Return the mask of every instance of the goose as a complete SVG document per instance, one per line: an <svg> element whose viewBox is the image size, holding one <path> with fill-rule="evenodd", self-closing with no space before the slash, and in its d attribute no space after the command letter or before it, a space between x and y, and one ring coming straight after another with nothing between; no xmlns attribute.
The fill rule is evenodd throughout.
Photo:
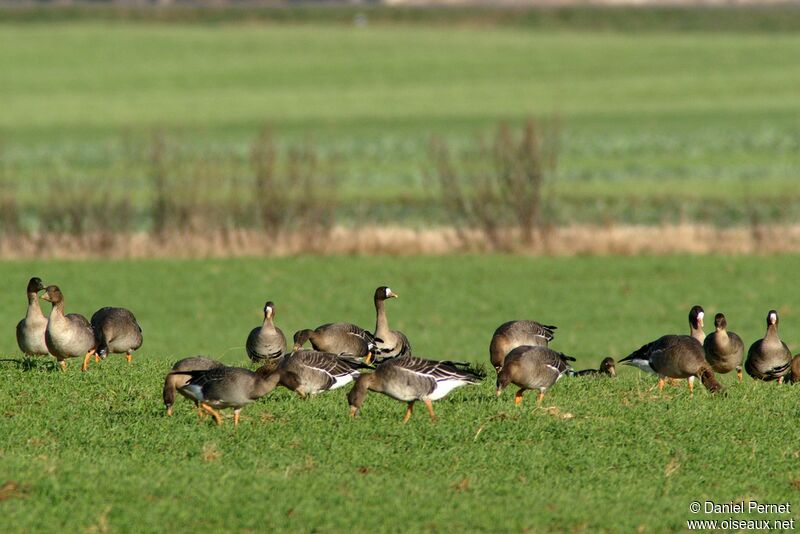
<svg viewBox="0 0 800 534"><path fill-rule="evenodd" d="M58 286L51 285L46 288L41 298L52 303L52 309L49 317L45 335L45 339L48 350L56 359L62 370L66 370L66 358L85 356L81 370L86 372L91 356L95 354L96 342L94 332L88 320L80 314L64 314L64 297Z"/></svg>
<svg viewBox="0 0 800 534"><path fill-rule="evenodd" d="M576 359L540 345L530 346L523 345L514 349L506 356L504 365L498 373L496 394L499 398L504 390L511 382L520 388L515 395L515 404L519 405L522 401L524 392L528 390L539 390L536 403L540 405L544 397L546 390L572 369L568 362Z"/></svg>
<svg viewBox="0 0 800 534"><path fill-rule="evenodd" d="M313 348L318 351L353 357L368 364L373 361L376 348L376 340L372 334L357 326L349 323L329 323L312 330L308 329L297 331L293 336L294 343L293 352L299 351L306 342L310 341Z"/></svg>
<svg viewBox="0 0 800 534"><path fill-rule="evenodd" d="M376 340L377 354L381 359L403 356L411 354L411 347L407 337L402 332L395 330L390 330L384 304L386 300L399 297L388 287L382 286L375 289L374 300L376 312L376 325L374 335Z"/></svg>
<svg viewBox="0 0 800 534"><path fill-rule="evenodd" d="M742 365L744 350L744 345L742 340L736 333L727 331L727 320L723 313L717 313L715 316L715 331L709 334L703 343L706 359L716 373L720 373L724 374L736 369L738 381L742 382Z"/></svg>
<svg viewBox="0 0 800 534"><path fill-rule="evenodd" d="M496 329L491 340L489 349L491 363L498 374L502 367L507 354L518 346L546 346L553 339L556 326L542 324L535 321L523 320L505 322Z"/></svg>
<svg viewBox="0 0 800 534"><path fill-rule="evenodd" d="M43 313L40 308L38 293L45 289L41 279L36 277L30 279L26 289L28 304L26 315L17 325L16 330L16 335L18 346L23 353L28 356L45 355L49 354L45 340L45 332L47 328L48 319Z"/></svg>
<svg viewBox="0 0 800 534"><path fill-rule="evenodd" d="M125 354L128 363L132 362L132 353L141 347L143 340L142 329L132 312L128 309L116 307L104 307L94 313L90 319L90 323L94 331L96 339L96 356L105 359L109 353L120 354Z"/></svg>
<svg viewBox="0 0 800 534"><path fill-rule="evenodd" d="M702 333L703 319L704 312L700 306L693 306L689 314L689 321L691 328L691 335L665 335L641 347L619 362L624 364L634 366L642 370L659 376L658 389L662 392L666 378L677 379L687 378L689 390L693 395L694 380L697 376L706 388L713 393L720 391L722 387L717 380L712 369L706 360L704 351L697 332Z"/></svg>
<svg viewBox="0 0 800 534"><path fill-rule="evenodd" d="M272 301L267 301L264 306L264 320L262 326L254 328L248 336L246 343L246 352L251 361L258 363L279 358L286 352L286 339L282 330L274 325L275 306Z"/></svg>
<svg viewBox="0 0 800 534"><path fill-rule="evenodd" d="M605 375L613 377L616 377L615 360L610 357L606 357L601 363L598 369L587 369L571 373L567 373L571 376L592 376Z"/></svg>
<svg viewBox="0 0 800 534"><path fill-rule="evenodd" d="M481 383L486 374L480 369L474 368L462 362L436 361L410 356L403 356L389 359L378 365L374 373L363 374L357 378L348 396L351 417L355 417L361 409L368 390L382 393L399 401L407 402L407 409L403 418L404 423L408 421L412 414L414 404L418 399L425 403L432 421L437 421L431 402L442 398L454 389L464 385Z"/></svg>
<svg viewBox="0 0 800 534"><path fill-rule="evenodd" d="M778 324L779 320L778 313L774 310L769 310L767 317L767 329L764 338L758 340L750 346L745 364L745 369L750 376L756 379L767 381L777 380L780 384L784 378L790 371L792 356L786 344L782 342L778 334Z"/></svg>
<svg viewBox="0 0 800 534"><path fill-rule="evenodd" d="M173 373L177 371L204 370L225 366L221 362L202 356L195 356L182 359L178 361L172 366L171 371L165 378L162 394L165 408L168 416L172 416L176 390L183 396L192 400L186 393L179 389L187 384L191 377L189 375ZM197 401L194 401L197 408L202 412Z"/></svg>
<svg viewBox="0 0 800 534"><path fill-rule="evenodd" d="M800 382L800 354L798 354L793 357L791 364L791 369L790 374L791 382L794 384Z"/></svg>
<svg viewBox="0 0 800 534"><path fill-rule="evenodd" d="M213 368L205 370L185 370L173 371L169 374L190 377L184 385L178 387L179 392L199 404L200 408L210 414L218 425L222 424L222 415L218 410L229 408L234 408L234 426L238 426L241 411L243 407L254 402L272 391L278 382L279 375L275 373L275 367L268 364L259 368L254 372L244 368L223 366Z"/></svg>
<svg viewBox="0 0 800 534"><path fill-rule="evenodd" d="M363 367L362 363L329 353L307 350L301 350L285 356L277 366L268 363L253 372L247 369L234 367L216 367L206 370L181 370L170 372L171 375L190 376L189 380L178 388L182 393L200 404L200 407L212 415L217 424L222 424L222 417L216 409L230 407L234 408L234 425L238 426L239 416L242 407L270 393L276 386L281 385L297 393L302 397L341 387L353 381L360 373L359 368Z"/></svg>

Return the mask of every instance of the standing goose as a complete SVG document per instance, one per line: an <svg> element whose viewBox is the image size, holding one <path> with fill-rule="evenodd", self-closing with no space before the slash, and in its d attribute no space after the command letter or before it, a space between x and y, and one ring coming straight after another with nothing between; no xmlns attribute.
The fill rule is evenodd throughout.
<svg viewBox="0 0 800 534"><path fill-rule="evenodd" d="M658 386L659 392L663 390L666 378L679 379L687 378L690 392L693 393L695 377L699 377L704 386L713 393L722 389L705 357L703 346L699 340L698 332L702 333L702 320L704 312L700 306L695 306L690 310L689 321L691 328L691 335L665 335L643 346L619 362L630 365L659 376Z"/></svg>
<svg viewBox="0 0 800 534"><path fill-rule="evenodd" d="M330 323L318 327L314 330L307 329L296 332L293 337L294 341L293 351L299 351L306 341L310 341L315 350L355 358L368 364L372 362L376 350L375 339L372 334L353 324L347 323Z"/></svg>
<svg viewBox="0 0 800 534"><path fill-rule="evenodd" d="M49 354L45 340L45 332L47 328L48 319L41 310L39 302L38 292L43 290L44 286L40 278L34 276L28 283L26 291L28 300L28 305L26 315L17 325L16 330L16 336L19 348L26 356L45 355Z"/></svg>
<svg viewBox="0 0 800 534"><path fill-rule="evenodd" d="M64 314L64 297L58 286L52 285L46 288L42 298L52 303L52 307L45 334L45 339L48 350L56 359L62 370L66 370L66 359L72 357L85 357L81 369L86 372L91 356L95 353L96 343L94 332L88 320L80 314Z"/></svg>
<svg viewBox="0 0 800 534"><path fill-rule="evenodd" d="M498 373L496 395L500 396L510 382L520 387L515 396L515 404L519 405L522 401L524 392L528 390L539 390L537 401L537 406L541 404L546 390L554 384L565 374L572 370L568 362L576 359L542 346L521 346L514 349L506 356L504 365Z"/></svg>
<svg viewBox="0 0 800 534"><path fill-rule="evenodd" d="M376 324L374 336L376 340L377 355L383 358L389 358L402 356L411 354L411 346L406 336L402 332L394 330L390 330L384 304L387 299L399 297L389 287L381 286L376 289L374 296L374 301L376 312Z"/></svg>
<svg viewBox="0 0 800 534"><path fill-rule="evenodd" d="M379 392L400 401L407 403L407 409L403 418L404 424L411 417L414 403L418 400L424 401L433 422L436 418L431 402L442 398L455 388L466 385L480 383L486 375L479 369L471 368L468 364L446 361L435 361L409 356L388 359L377 367L375 372L359 376L348 395L351 416L355 417L363 405L368 390Z"/></svg>
<svg viewBox="0 0 800 534"><path fill-rule="evenodd" d="M752 344L748 351L747 359L745 363L745 369L750 376L756 379L767 381L777 380L781 384L784 378L790 371L792 356L786 344L782 342L778 334L778 313L774 310L770 310L767 316L767 330L765 336Z"/></svg>
<svg viewBox="0 0 800 534"><path fill-rule="evenodd" d="M521 320L507 322L499 326L494 333L490 343L490 359L493 366L498 373L502 367L507 354L517 347L522 346L546 346L553 339L556 326L542 324L535 321Z"/></svg>
<svg viewBox="0 0 800 534"><path fill-rule="evenodd" d="M274 319L275 309L273 301L267 301L264 307L264 320L262 326L254 328L248 336L246 343L246 349L249 359L255 363L262 363L268 360L274 360L281 357L286 351L286 339L282 331L274 325Z"/></svg>
<svg viewBox="0 0 800 534"><path fill-rule="evenodd" d="M567 373L571 376L600 376L605 375L613 377L616 377L615 360L610 357L606 357L601 363L599 369L587 369L571 373Z"/></svg>
<svg viewBox="0 0 800 534"><path fill-rule="evenodd" d="M737 377L740 383L742 378L742 363L744 351L744 345L742 340L736 333L727 331L727 321L723 313L717 313L715 317L715 331L708 335L703 343L706 359L716 373L720 373L725 374L735 369L737 373Z"/></svg>
<svg viewBox="0 0 800 534"><path fill-rule="evenodd" d="M132 352L140 348L143 342L142 330L132 312L128 309L115 307L104 307L93 314L90 321L96 337L96 355L104 359L109 353L120 354L125 354L128 363L132 362Z"/></svg>
<svg viewBox="0 0 800 534"><path fill-rule="evenodd" d="M224 366L221 362L201 356L195 356L180 360L174 364L170 372L165 379L162 394L165 408L168 416L172 415L173 411L172 407L174 403L176 390L183 396L195 402L196 407L200 410L198 402L187 395L184 391L179 389L187 384L191 378L190 375L174 373L178 371L207 370Z"/></svg>

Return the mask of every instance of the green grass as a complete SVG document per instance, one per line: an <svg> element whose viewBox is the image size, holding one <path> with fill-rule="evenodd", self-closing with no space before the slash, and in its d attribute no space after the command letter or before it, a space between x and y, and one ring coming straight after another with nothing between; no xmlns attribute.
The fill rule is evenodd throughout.
<svg viewBox="0 0 800 534"><path fill-rule="evenodd" d="M563 530L649 531L684 530L691 500L796 502L800 477L796 389L724 376L727 395L713 398L702 389L691 399L685 387L668 387L663 397L650 391L656 380L626 367L617 380L562 380L549 392L544 405L558 410L536 410L531 398L514 408L511 391L495 400L491 377L483 385L459 390L435 405L441 421L432 425L420 407L407 425L400 423L404 405L382 396L370 394L359 419L348 420L344 389L303 401L282 389L246 409L239 430L197 422L189 403L180 399L173 419L163 416L159 388L172 360L199 352L244 365L243 342L267 298L277 302L277 323L287 332L333 320L351 320L369 328L375 319L370 296L375 286L387 283L402 296L387 305L391 325L406 332L419 355L487 362L489 338L497 324L512 318L534 318L560 326L553 347L578 357L578 368L597 364L604 355L622 356L664 332L685 332L689 306L700 302L709 316L724 310L731 326L748 344L763 334L766 311L774 307L781 313L781 336L792 348L798 348L798 292L793 267L798 257L727 258L709 257L553 259L467 256L436 258L299 258L268 260L99 262L25 262L0 264L0 293L5 296L0 315L0 354L17 356L11 331L25 308L21 289L32 274L63 287L68 311L89 314L102 305L126 305L135 312L145 331L145 344L131 366L115 356L82 374L73 360L67 373L51 372L44 362L28 372L9 362L0 363L0 483L12 479L20 488L0 503L6 530L97 530L328 531Z"/></svg>
<svg viewBox="0 0 800 534"><path fill-rule="evenodd" d="M430 205L428 137L439 134L461 150L471 151L476 137L487 134L499 120L519 122L528 115L561 117L563 142L556 193L563 205L554 216L559 222L613 220L651 223L680 218L740 222L748 217L740 196L767 213L776 202L795 199L800 139L796 118L800 109L795 89L800 83L799 34L734 31L710 33L670 31L610 32L571 28L560 31L499 26L480 29L431 25L380 25L361 28L335 24L262 24L106 23L83 20L42 24L4 24L0 33L0 70L14 74L0 78L2 159L4 174L28 203L55 177L115 184L135 198L147 199L150 134L158 128L168 131L173 174L193 180L205 168L218 169L227 180L248 180L250 144L263 124L271 123L280 142L288 145L311 137L322 152L339 154L344 206L373 205L371 217L391 221L436 222L438 207ZM785 218L793 218L797 211L791 202L782 208ZM413 208L398 212L396 202Z"/></svg>

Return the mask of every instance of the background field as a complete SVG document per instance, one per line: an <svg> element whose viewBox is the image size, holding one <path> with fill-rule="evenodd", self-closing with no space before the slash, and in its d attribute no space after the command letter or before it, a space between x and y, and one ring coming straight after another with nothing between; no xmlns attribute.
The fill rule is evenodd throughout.
<svg viewBox="0 0 800 534"><path fill-rule="evenodd" d="M534 13L513 23L506 12L486 11L484 26L475 31L481 17L451 10L451 25L436 11L414 18L404 11L367 11L367 26L354 25L355 12L330 10L327 23L317 12L240 20L234 16L163 15L169 22L146 16L97 21L98 16L31 17L34 23L12 10L0 17L0 69L11 74L0 81L4 111L0 119L1 160L5 186L21 204L20 225L33 230L44 213L41 195L52 181L90 184L76 195L84 199L110 187L113 195L134 200L133 230L149 227L152 190L151 146L154 131L165 132L169 176L210 198L251 195L250 149L261 127L269 124L283 150L310 140L322 156L336 154L339 179L337 223L348 225L377 223L422 226L448 223L429 179L428 139L435 133L458 150L468 152L502 120L518 124L527 116L559 117L564 137L548 223L565 224L574 222L655 224L689 220L724 225L797 220L797 170L800 166L799 86L800 10L788 10L673 11L620 10L600 11L568 10L561 16Z"/></svg>
<svg viewBox="0 0 800 534"><path fill-rule="evenodd" d="M174 359L199 352L244 365L243 342L250 328L258 324L264 299L277 302L277 324L287 332L333 320L349 320L370 328L374 322L371 292L385 282L402 296L387 305L391 326L406 331L419 355L485 361L492 329L507 319L529 317L560 326L553 347L578 357L578 368L597 364L604 355L618 358L663 333L685 332L688 307L700 302L710 316L721 310L748 344L763 334L766 310L775 307L781 314L781 337L796 350L798 337L794 256L762 258L711 257L530 259L502 256L440 258L301 258L268 260L96 262L7 262L0 265L0 292L8 297L0 312L0 354L17 358L12 329L24 310L23 287L31 274L62 285L68 311L90 314L99 306L124 304L134 310L145 331L145 346L130 366L116 356L81 375L74 360L64 375L43 362L27 372L12 362L0 362L0 479L17 483L0 498L4 524L15 530L209 530L364 531L378 528L408 531L470 529L653 531L684 529L692 500L783 502L797 500L800 483L796 390L723 376L728 396L713 398L702 389L691 400L685 387L668 388L662 398L650 390L656 380L626 367L617 380L562 380L550 391L540 411L530 401L515 409L510 392L495 400L491 376L482 386L459 390L435 405L441 421L432 425L420 409L406 426L400 422L404 406L383 396L370 395L358 420L348 421L344 389L303 402L282 389L247 409L239 430L198 422L188 402L179 402L172 420L162 414L160 391L163 376Z"/></svg>

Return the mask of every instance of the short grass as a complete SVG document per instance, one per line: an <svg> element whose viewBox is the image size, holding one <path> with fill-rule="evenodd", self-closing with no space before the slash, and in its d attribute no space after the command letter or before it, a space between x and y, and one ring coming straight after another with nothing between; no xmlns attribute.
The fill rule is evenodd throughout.
<svg viewBox="0 0 800 534"><path fill-rule="evenodd" d="M197 421L189 403L181 399L171 420L162 413L160 390L164 374L175 359L201 352L239 365L247 362L242 346L249 329L258 323L263 300L277 303L277 323L287 332L333 320L350 320L370 328L375 318L370 297L375 286L388 283L401 297L387 304L391 326L407 332L418 355L485 362L492 329L507 319L529 317L560 326L552 346L578 357L578 367L596 365L604 355L619 357L663 333L686 331L688 307L700 302L710 316L721 310L748 344L763 334L766 311L775 307L781 314L781 336L795 349L798 345L798 294L793 267L798 257L731 258L715 257L543 259L469 256L437 258L295 258L272 260L0 263L2 354L17 358L12 331L24 308L22 288L33 273L63 288L68 311L88 314L102 305L125 305L134 310L145 330L145 345L131 366L116 356L81 374L73 361L67 373L53 372L44 361L28 371L11 362L0 362L0 484L13 480L17 488L0 493L4 530L125 531L354 531L553 530L660 531L684 529L692 500L797 502L800 480L796 389L722 376L728 394L714 398L701 389L691 399L684 385L656 394L654 378L626 368L617 379L562 380L548 394L541 410L530 399L515 408L511 390L496 400L491 377L483 385L461 389L435 404L440 420L432 425L421 406L407 425L401 424L403 405L380 395L369 395L360 418L348 420L344 389L303 401L282 389L246 409L239 429Z"/></svg>
<svg viewBox="0 0 800 534"><path fill-rule="evenodd" d="M556 215L560 222L574 220L652 222L681 218L746 221L748 216L739 199L746 194L750 206L767 207L795 195L800 137L796 119L800 106L795 89L800 83L800 38L795 32L775 33L739 30L707 33L678 31L667 25L664 31L626 32L556 25L533 28L498 26L482 28L420 24L373 25L236 23L204 24L145 22L101 22L89 20L35 24L5 22L0 33L0 70L14 74L0 78L2 159L4 175L30 203L52 178L118 183L133 198L147 198L150 135L159 128L167 131L173 173L193 179L210 167L231 181L250 177L249 149L261 126L271 123L281 144L311 139L322 152L339 154L342 196L351 204L368 204L381 222L437 219L424 206L411 213L394 210L396 200L416 205L430 199L428 140L438 134L460 150L473 150L476 137L486 135L498 121L520 122L527 116L559 116L563 126L563 143L556 191L567 205ZM782 207L789 218L796 212L791 205ZM693 17L683 13L689 28Z"/></svg>

